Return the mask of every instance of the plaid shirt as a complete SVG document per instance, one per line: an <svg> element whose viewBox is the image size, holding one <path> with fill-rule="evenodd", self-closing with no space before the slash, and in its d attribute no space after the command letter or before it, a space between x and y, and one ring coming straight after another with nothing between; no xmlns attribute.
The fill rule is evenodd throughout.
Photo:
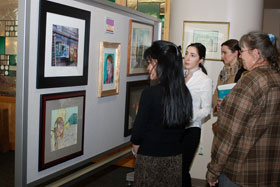
<svg viewBox="0 0 280 187"><path fill-rule="evenodd" d="M270 66L262 66L256 68L245 75L237 84L223 101L221 107L218 118L217 131L217 135L214 137L212 150L211 161L208 165L208 171L206 177L208 181L215 181L221 173L225 174L233 182L241 186L250 186L254 187L259 186L263 187L270 186L280 186L280 74Z"/></svg>

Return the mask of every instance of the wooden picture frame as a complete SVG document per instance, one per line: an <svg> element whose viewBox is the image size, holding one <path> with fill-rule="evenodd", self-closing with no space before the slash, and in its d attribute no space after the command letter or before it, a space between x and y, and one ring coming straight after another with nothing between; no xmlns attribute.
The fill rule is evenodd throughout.
<svg viewBox="0 0 280 187"><path fill-rule="evenodd" d="M91 13L87 11L45 0L41 0L40 2L38 47L37 68L37 88L42 88L63 87L70 86L87 85L88 71L89 38L90 28L90 19Z"/></svg>
<svg viewBox="0 0 280 187"><path fill-rule="evenodd" d="M129 29L128 51L127 66L127 76L133 76L137 75L148 74L148 70L147 69L148 63L146 63L143 57L144 53L145 50L149 47L150 47L153 41L154 35L154 27L153 25L140 22L134 20L130 20Z"/></svg>
<svg viewBox="0 0 280 187"><path fill-rule="evenodd" d="M120 65L120 43L100 42L100 46L99 67L99 80L98 93L98 97L110 96L111 95L117 94L119 93L119 89Z"/></svg>
<svg viewBox="0 0 280 187"><path fill-rule="evenodd" d="M182 54L184 55L187 47L189 44L199 42L197 43L202 43L206 48L206 60L220 61L221 59L221 44L227 40L229 39L229 35L230 23L228 22L216 22L196 21L184 21L183 24L183 31L182 50Z"/></svg>
<svg viewBox="0 0 280 187"><path fill-rule="evenodd" d="M124 133L124 137L131 135L132 130L133 126L137 113L141 95L143 90L148 87L150 86L150 80L141 80L139 81L127 82L126 97L125 117Z"/></svg>
<svg viewBox="0 0 280 187"><path fill-rule="evenodd" d="M40 122L40 130L39 153L39 171L46 169L76 157L83 155L84 145L84 132L85 110L85 91L77 91L73 92L68 92L51 94L47 94L41 95Z"/></svg>

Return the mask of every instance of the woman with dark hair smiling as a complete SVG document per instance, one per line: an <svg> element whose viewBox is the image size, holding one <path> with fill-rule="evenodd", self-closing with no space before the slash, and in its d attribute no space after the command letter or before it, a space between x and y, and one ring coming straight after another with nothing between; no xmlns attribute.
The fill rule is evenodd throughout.
<svg viewBox="0 0 280 187"><path fill-rule="evenodd" d="M177 46L170 42L164 41L156 41L144 52L144 58L149 62L148 69L151 80L158 80L158 84L146 89L142 92L138 111L133 128L131 139L133 146L133 153L137 156L135 166L134 187L152 186L154 187L158 186L160 187L164 186L181 187L182 183L182 141L185 129L190 123L192 116L192 100L191 95L188 89L185 85L182 62L182 56L180 50Z"/></svg>

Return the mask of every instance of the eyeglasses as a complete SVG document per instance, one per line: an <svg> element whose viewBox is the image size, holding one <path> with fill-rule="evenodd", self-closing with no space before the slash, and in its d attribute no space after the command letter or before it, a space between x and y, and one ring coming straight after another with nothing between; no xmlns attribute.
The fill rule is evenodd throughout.
<svg viewBox="0 0 280 187"><path fill-rule="evenodd" d="M252 50L250 49L246 50L239 50L239 53L242 54L244 52Z"/></svg>

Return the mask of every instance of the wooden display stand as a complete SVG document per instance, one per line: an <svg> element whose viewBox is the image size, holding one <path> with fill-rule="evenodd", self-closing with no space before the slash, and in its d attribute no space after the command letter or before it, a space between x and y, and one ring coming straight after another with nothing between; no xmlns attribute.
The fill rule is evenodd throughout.
<svg viewBox="0 0 280 187"><path fill-rule="evenodd" d="M134 155L131 154L131 155L121 160L116 162L114 165L125 167L134 168L135 160L135 159ZM97 162L109 157L109 156L113 156L112 155L122 151L128 148L129 147L131 147L131 145L126 145L128 146L125 146L111 153L101 157L101 158L98 159L93 161L93 162Z"/></svg>
<svg viewBox="0 0 280 187"><path fill-rule="evenodd" d="M6 126L4 130L1 129L0 130L1 136L3 133L8 135L9 142L8 141L9 146L9 150L15 150L15 116L16 102L16 98L14 97L0 96L0 111L5 111L6 109L6 116L3 116L1 120L0 118L0 123L4 123ZM5 129L9 133L4 132Z"/></svg>
<svg viewBox="0 0 280 187"><path fill-rule="evenodd" d="M125 158L122 160L118 161L115 165L125 167L134 168L135 160L135 159L134 155L130 155L130 156Z"/></svg>

